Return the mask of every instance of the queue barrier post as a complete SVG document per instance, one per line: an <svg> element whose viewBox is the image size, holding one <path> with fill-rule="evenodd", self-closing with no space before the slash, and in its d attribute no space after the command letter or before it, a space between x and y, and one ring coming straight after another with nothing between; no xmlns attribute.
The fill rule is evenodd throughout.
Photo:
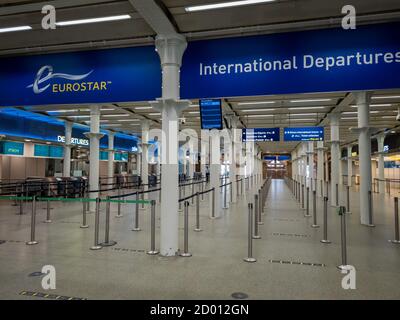
<svg viewBox="0 0 400 320"><path fill-rule="evenodd" d="M50 223L52 222L51 217L51 213L50 202L51 201L47 200L46 209L46 221L45 219L44 223Z"/></svg>
<svg viewBox="0 0 400 320"><path fill-rule="evenodd" d="M27 245L34 245L38 244L38 240L37 242L35 238L36 220L36 197L33 197L32 202L31 222L31 236L30 241L26 242Z"/></svg>
<svg viewBox="0 0 400 320"><path fill-rule="evenodd" d="M346 226L346 211L345 207L341 206L338 210L341 222L341 254L342 260L341 264L337 267L341 270L346 270L347 268L347 242L346 231L347 233Z"/></svg>
<svg viewBox="0 0 400 320"><path fill-rule="evenodd" d="M259 200L259 196L260 195L256 194L254 196L254 218L255 216L254 223L254 230L253 239L259 239L262 237L259 235L259 231L258 222L259 218L258 217L260 212L259 209L259 204L260 204Z"/></svg>
<svg viewBox="0 0 400 320"><path fill-rule="evenodd" d="M117 242L109 239L110 229L110 211L111 207L110 198L109 195L106 200L106 212L105 231L105 241L99 245L101 245L103 247L113 246L118 243ZM119 205L122 203L118 202L118 206Z"/></svg>
<svg viewBox="0 0 400 320"><path fill-rule="evenodd" d="M184 203L184 248L183 252L180 253L180 256L185 257L191 257L192 255L193 254L189 253L188 246L188 241L189 223L189 215L188 210L189 212L189 203L190 202L186 201Z"/></svg>
<svg viewBox="0 0 400 320"><path fill-rule="evenodd" d="M317 216L316 199L316 190L313 190L313 224L310 226L313 228L319 228L319 226L317 222Z"/></svg>
<svg viewBox="0 0 400 320"><path fill-rule="evenodd" d="M200 226L200 197L198 192L197 191L196 198L196 226L194 230L194 231L199 232L203 231L202 230Z"/></svg>
<svg viewBox="0 0 400 320"><path fill-rule="evenodd" d="M94 245L89 249L94 250L98 250L102 249L102 247L99 243L99 233L100 215L100 199L98 198L96 198L95 217L95 222L94 241Z"/></svg>
<svg viewBox="0 0 400 320"><path fill-rule="evenodd" d="M86 202L83 201L82 204L83 209L82 212L82 223L80 227L80 228L85 229L89 227L87 224L87 207Z"/></svg>
<svg viewBox="0 0 400 320"><path fill-rule="evenodd" d="M244 258L244 261L249 263L253 263L257 261L253 256L253 247L252 242L253 236L252 238L253 228L253 205L254 204L250 203L248 205L248 253L246 258Z"/></svg>
<svg viewBox="0 0 400 320"><path fill-rule="evenodd" d="M156 202L155 200L151 200L150 204L151 204L151 247L149 251L147 251L147 254L150 255L156 255L160 252L155 248L155 241L156 223Z"/></svg>
<svg viewBox="0 0 400 320"><path fill-rule="evenodd" d="M400 240L399 223L399 210L398 197L395 197L394 200L394 211L395 229L395 239L393 240L389 240L391 243L396 244L400 244Z"/></svg>
<svg viewBox="0 0 400 320"><path fill-rule="evenodd" d="M323 200L324 202L323 209L324 207L323 218L323 238L321 241L321 243L328 244L332 242L327 238L328 236L328 227L327 223L328 215L327 213L328 209L328 197L325 196Z"/></svg>
<svg viewBox="0 0 400 320"><path fill-rule="evenodd" d="M136 198L135 196L136 201L135 206L134 223L134 227L133 227L132 231L141 231L141 228L139 226L139 194L140 193L136 192Z"/></svg>

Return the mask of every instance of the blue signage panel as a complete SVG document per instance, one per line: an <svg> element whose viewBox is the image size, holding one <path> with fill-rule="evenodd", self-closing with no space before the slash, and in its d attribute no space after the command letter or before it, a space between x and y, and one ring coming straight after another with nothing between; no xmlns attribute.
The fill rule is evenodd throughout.
<svg viewBox="0 0 400 320"><path fill-rule="evenodd" d="M242 129L242 141L245 142L257 142L276 141L280 141L280 128L253 128L249 129Z"/></svg>
<svg viewBox="0 0 400 320"><path fill-rule="evenodd" d="M222 115L221 100L217 99L208 99L204 100L200 100L200 107L201 129L215 129L222 130Z"/></svg>
<svg viewBox="0 0 400 320"><path fill-rule="evenodd" d="M301 128L284 128L284 141L323 141L324 139L324 128L322 127L303 127Z"/></svg>
<svg viewBox="0 0 400 320"><path fill-rule="evenodd" d="M277 157L278 161L286 161L291 160L291 156L289 155L280 155Z"/></svg>
<svg viewBox="0 0 400 320"><path fill-rule="evenodd" d="M263 159L265 161L276 161L276 156L264 156Z"/></svg>
<svg viewBox="0 0 400 320"><path fill-rule="evenodd" d="M260 36L194 41L190 42L183 59L181 74L181 95L183 99L264 95L361 90L400 88L400 23L394 23L359 26L354 30L346 30L339 28L264 35Z"/></svg>
<svg viewBox="0 0 400 320"><path fill-rule="evenodd" d="M4 142L0 142L0 152L1 154L10 155L18 155L23 156L24 154L24 143L14 142L6 141L2 141Z"/></svg>
<svg viewBox="0 0 400 320"><path fill-rule="evenodd" d="M5 106L29 105L60 104L141 101L149 101L161 96L161 80L160 61L158 55L153 46L124 48L41 55L25 56L0 59L0 105Z"/></svg>
<svg viewBox="0 0 400 320"><path fill-rule="evenodd" d="M64 122L50 117L25 111L14 109L16 108L4 108L0 110L0 134L15 137L34 139L60 143L65 143L65 126ZM131 152L136 152L138 137L120 133L115 134L114 146L116 150ZM89 146L89 139L84 135L91 130L88 126L80 125L75 124L72 129L72 136L71 143L74 145ZM108 149L108 132L103 130L104 137L100 141L101 148Z"/></svg>
<svg viewBox="0 0 400 320"><path fill-rule="evenodd" d="M49 157L52 158L63 158L64 154L64 148L61 146L49 146Z"/></svg>

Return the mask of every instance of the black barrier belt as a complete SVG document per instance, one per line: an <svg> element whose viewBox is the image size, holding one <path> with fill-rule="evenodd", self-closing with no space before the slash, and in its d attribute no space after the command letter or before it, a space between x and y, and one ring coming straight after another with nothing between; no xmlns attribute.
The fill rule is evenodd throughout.
<svg viewBox="0 0 400 320"><path fill-rule="evenodd" d="M208 193L214 190L214 188L211 188L211 189L200 192L198 192L189 196L185 198L179 199L179 202L187 201L188 200L198 195L196 194L199 194L200 195Z"/></svg>
<svg viewBox="0 0 400 320"><path fill-rule="evenodd" d="M232 182L230 182L225 184L224 184L219 187L221 188L232 184Z"/></svg>
<svg viewBox="0 0 400 320"><path fill-rule="evenodd" d="M156 189L151 189L144 191L139 191L127 194L123 194L114 196L110 196L110 200L111 199L121 198L131 196L138 194L138 195L141 194L154 192L159 191L162 189L160 188Z"/></svg>
<svg viewBox="0 0 400 320"><path fill-rule="evenodd" d="M202 180L202 181L195 182L187 184L180 184L179 187L190 186L191 185L198 184L206 182L206 180Z"/></svg>

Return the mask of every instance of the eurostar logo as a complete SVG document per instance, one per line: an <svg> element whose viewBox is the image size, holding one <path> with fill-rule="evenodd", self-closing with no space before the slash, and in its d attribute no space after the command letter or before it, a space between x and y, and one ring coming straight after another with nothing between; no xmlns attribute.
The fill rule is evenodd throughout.
<svg viewBox="0 0 400 320"><path fill-rule="evenodd" d="M48 84L43 87L39 86L53 79L59 78L73 81L77 81L82 80L86 78L91 74L92 74L93 70L85 74L79 75L74 75L62 73L53 73L53 67L49 65L41 67L37 74L35 80L33 84L27 86L27 88L33 88L33 91L35 94L39 94L47 90L52 84ZM54 86L53 89L54 92Z"/></svg>

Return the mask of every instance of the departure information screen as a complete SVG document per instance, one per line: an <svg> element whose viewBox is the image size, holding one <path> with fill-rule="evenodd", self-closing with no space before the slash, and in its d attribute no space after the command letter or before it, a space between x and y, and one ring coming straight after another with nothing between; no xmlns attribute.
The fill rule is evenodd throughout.
<svg viewBox="0 0 400 320"><path fill-rule="evenodd" d="M302 127L300 128L284 128L284 141L323 141L324 139L324 128L322 127Z"/></svg>
<svg viewBox="0 0 400 320"><path fill-rule="evenodd" d="M205 99L200 101L200 111L201 125L201 129L207 129L205 130L215 129L222 130L223 126L222 121L222 116L221 99Z"/></svg>
<svg viewBox="0 0 400 320"><path fill-rule="evenodd" d="M280 128L249 128L245 129L242 129L242 141L245 142L257 142L276 141L280 141Z"/></svg>

